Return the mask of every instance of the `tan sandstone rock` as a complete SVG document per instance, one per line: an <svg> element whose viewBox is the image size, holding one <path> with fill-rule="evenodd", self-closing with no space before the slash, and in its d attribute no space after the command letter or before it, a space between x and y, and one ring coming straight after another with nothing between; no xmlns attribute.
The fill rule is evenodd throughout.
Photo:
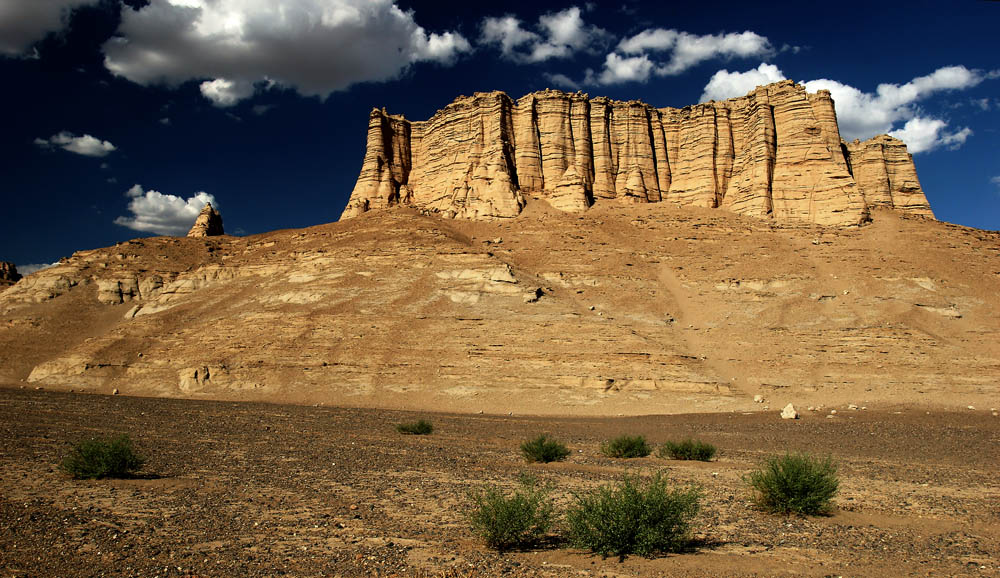
<svg viewBox="0 0 1000 578"><path fill-rule="evenodd" d="M681 108L656 108L638 101L625 102L554 90L535 92L515 101L499 91L460 97L426 121L412 121L376 108L370 115L367 150L361 172L342 218L354 217L367 211L402 204L451 217L478 219L517 217L525 205L524 194L540 197L559 210L578 213L607 198L634 203L660 202L723 209L784 224L856 225L869 219L873 207L887 207L905 213L933 217L903 142L884 135L863 142L841 143L833 101L828 90L810 94L792 80L759 87L743 97Z"/></svg>
<svg viewBox="0 0 1000 578"><path fill-rule="evenodd" d="M189 237L204 237L224 235L224 231L222 218L218 211L208 202L204 207L187 235Z"/></svg>

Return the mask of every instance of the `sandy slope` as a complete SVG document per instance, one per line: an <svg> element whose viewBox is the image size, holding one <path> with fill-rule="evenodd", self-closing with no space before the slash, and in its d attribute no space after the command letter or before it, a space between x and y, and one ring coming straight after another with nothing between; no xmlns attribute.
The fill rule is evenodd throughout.
<svg viewBox="0 0 1000 578"><path fill-rule="evenodd" d="M0 378L9 383L54 389L176 397L336 404L348 406L549 414L607 415L760 409L750 399L762 393L771 404L897 406L1000 407L996 376L1000 374L1000 234L880 211L872 224L859 229L775 228L761 221L715 211L657 205L599 205L584 214L565 214L533 201L517 219L490 223L442 219L402 209L372 212L346 222L240 238L181 239L151 238L80 253L59 266L33 275L0 295Z"/></svg>

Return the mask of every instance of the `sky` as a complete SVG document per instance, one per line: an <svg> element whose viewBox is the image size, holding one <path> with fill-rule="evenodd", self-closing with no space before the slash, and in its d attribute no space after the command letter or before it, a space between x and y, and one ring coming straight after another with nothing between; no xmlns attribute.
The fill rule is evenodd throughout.
<svg viewBox="0 0 1000 578"><path fill-rule="evenodd" d="M703 2L507 2L501 3L368 0L0 0L0 115L0 190L5 218L0 219L0 257L26 273L74 253L142 236L185 234L206 201L220 209L227 233L245 235L336 221L347 201L363 161L369 110L376 106L416 121L426 119L460 95L501 89L514 97L551 87L674 108L742 95L759 85L787 78L804 83L808 90L831 89L843 137L849 140L888 133L907 142L928 200L939 219L973 227L1000 230L1000 2L955 0L863 3L791 3Z"/></svg>

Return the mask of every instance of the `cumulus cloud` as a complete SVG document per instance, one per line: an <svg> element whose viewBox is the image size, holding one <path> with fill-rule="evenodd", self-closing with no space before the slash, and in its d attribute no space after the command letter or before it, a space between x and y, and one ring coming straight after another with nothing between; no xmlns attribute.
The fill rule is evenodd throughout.
<svg viewBox="0 0 1000 578"><path fill-rule="evenodd" d="M650 77L656 65L645 55L626 57L613 52L606 56L604 67L602 71L596 75L589 69L586 75L585 84L600 84L605 85L629 82L646 82Z"/></svg>
<svg viewBox="0 0 1000 578"><path fill-rule="evenodd" d="M829 90L834 101L841 135L846 139L866 139L878 134L887 133L906 142L910 153L926 152L941 147L956 150L974 133L968 126L949 132L947 121L923 115L918 106L919 102L939 93L971 88L990 78L990 73L961 66L947 66L903 84L883 83L878 85L874 93L865 92L855 87L830 79L811 80L802 83L808 91ZM717 71L705 86L701 100L720 100L744 95L758 85L784 80L785 76L776 66L763 63L757 68L742 72Z"/></svg>
<svg viewBox="0 0 1000 578"><path fill-rule="evenodd" d="M864 138L890 131L895 123L919 116L915 104L939 92L967 89L976 86L987 78L982 72L962 66L949 66L938 69L929 75L918 77L904 84L883 83L877 86L875 93L866 93L852 86L828 79L812 80L804 83L808 91L813 92L822 89L829 90L835 102L841 132L847 139ZM921 133L926 133L926 123Z"/></svg>
<svg viewBox="0 0 1000 578"><path fill-rule="evenodd" d="M742 72L731 72L727 70L719 70L713 75L705 87L699 102L706 102L710 100L723 100L737 96L742 96L758 87L785 79L784 74L776 65L761 63L757 68Z"/></svg>
<svg viewBox="0 0 1000 578"><path fill-rule="evenodd" d="M423 61L450 65L463 53L471 51L469 42L457 32L429 33L417 23L413 12L400 9L392 0L156 0L137 10L122 6L119 32L103 46L107 70L142 85L161 83L172 85L199 79L202 94L219 106L229 106L252 95L258 87L276 85L293 88L303 95L323 97L361 82L383 81L398 77L412 64Z"/></svg>
<svg viewBox="0 0 1000 578"><path fill-rule="evenodd" d="M995 185L1000 189L1000 176L995 176L990 179L990 182Z"/></svg>
<svg viewBox="0 0 1000 578"><path fill-rule="evenodd" d="M618 50L626 54L647 54L651 52L669 52L669 60L656 66L656 74L666 76L679 74L705 61L720 58L728 59L733 58L764 57L774 54L774 49L768 39L751 31L736 33L697 35L673 29L658 28L645 30L619 43Z"/></svg>
<svg viewBox="0 0 1000 578"><path fill-rule="evenodd" d="M943 130L948 126L943 120L924 117L915 117L908 120L901 129L890 131L889 135L903 140L907 145L909 152L914 153L926 152L942 146L946 147L950 150L954 150L960 147L973 132L967 127L955 132L947 133Z"/></svg>
<svg viewBox="0 0 1000 578"><path fill-rule="evenodd" d="M98 4L99 0L3 0L0 4L0 55L16 56L28 53L33 44L42 39L49 33L60 31L68 23L72 10L81 6Z"/></svg>
<svg viewBox="0 0 1000 578"><path fill-rule="evenodd" d="M580 51L594 52L604 47L612 37L607 31L594 25L589 25L583 20L581 8L574 6L564 10L540 16L534 31L524 28L520 19L511 15L500 17L487 17L482 21L480 41L484 44L498 46L503 56L516 62L535 63L557 58L566 58Z"/></svg>
<svg viewBox="0 0 1000 578"><path fill-rule="evenodd" d="M65 130L47 139L36 138L33 143L42 148L50 149L56 147L77 154L94 157L104 157L117 149L110 141L99 139L88 134L78 136Z"/></svg>
<svg viewBox="0 0 1000 578"><path fill-rule="evenodd" d="M138 231L167 235L181 236L187 233L206 203L218 206L213 195L203 192L199 192L186 199L152 190L145 190L137 183L125 193L130 200L128 206L131 216L118 216L113 223Z"/></svg>

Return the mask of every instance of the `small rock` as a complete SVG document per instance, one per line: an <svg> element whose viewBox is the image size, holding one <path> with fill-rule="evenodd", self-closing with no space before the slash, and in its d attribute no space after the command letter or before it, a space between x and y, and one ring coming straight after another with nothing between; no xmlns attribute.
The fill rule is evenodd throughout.
<svg viewBox="0 0 1000 578"><path fill-rule="evenodd" d="M831 409L830 412L831 415L833 415L837 414L837 410L833 409Z"/></svg>
<svg viewBox="0 0 1000 578"><path fill-rule="evenodd" d="M756 394L755 396L754 394L753 401L756 403L763 403L764 401L764 396L760 394Z"/></svg>
<svg viewBox="0 0 1000 578"><path fill-rule="evenodd" d="M832 419L836 417L835 415L827 415L826 418L828 419Z"/></svg>
<svg viewBox="0 0 1000 578"><path fill-rule="evenodd" d="M975 407L971 405L970 405L966 407L968 408L966 409L971 410L975 410Z"/></svg>
<svg viewBox="0 0 1000 578"><path fill-rule="evenodd" d="M857 410L858 408L858 406L854 404L849 404L848 407L849 410Z"/></svg>
<svg viewBox="0 0 1000 578"><path fill-rule="evenodd" d="M808 406L807 409L807 411L811 412L815 411L815 407L813 406Z"/></svg>
<svg viewBox="0 0 1000 578"><path fill-rule="evenodd" d="M595 310L595 306L589 306L589 310L591 311Z"/></svg>
<svg viewBox="0 0 1000 578"><path fill-rule="evenodd" d="M782 419L798 419L799 415L792 404L790 403L784 407L780 414Z"/></svg>
<svg viewBox="0 0 1000 578"><path fill-rule="evenodd" d="M112 392L112 395L119 395L119 391L116 387Z"/></svg>

